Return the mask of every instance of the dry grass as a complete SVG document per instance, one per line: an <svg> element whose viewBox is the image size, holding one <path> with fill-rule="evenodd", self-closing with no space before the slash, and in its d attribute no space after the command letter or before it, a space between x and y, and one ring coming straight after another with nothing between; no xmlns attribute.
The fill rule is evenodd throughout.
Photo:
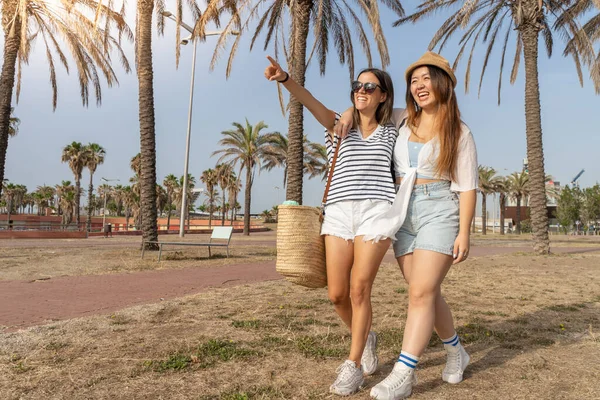
<svg viewBox="0 0 600 400"><path fill-rule="evenodd" d="M324 290L308 290L278 281L210 291L168 302L131 308L114 314L77 319L12 333L0 333L0 399L212 399L231 400L254 399L314 399L333 398L326 391L335 377L334 369L347 355L350 338L331 307ZM580 255L538 257L527 255L506 255L474 259L453 268L445 282L444 290L455 316L456 325L472 358L464 383L453 387L440 381L445 355L438 339L433 338L417 373L420 379L413 399L555 399L600 399L600 388L597 383L600 376L600 253L588 253ZM385 377L400 349L407 301L406 287L396 266L384 264L376 280L373 297L374 327L379 333L380 372L365 381L369 388ZM368 387L353 398L368 399Z"/></svg>
<svg viewBox="0 0 600 400"><path fill-rule="evenodd" d="M241 244L230 245L230 257L226 258L225 248L212 248L212 258L208 258L208 249L204 247L179 246L165 247L161 262L157 262L158 252L147 252L142 260L140 256L139 245L125 246L45 247L15 248L0 248L0 257L3 261L0 267L0 280L31 280L67 276L93 275L163 269L194 267L207 268L235 264L275 260L276 252L273 246Z"/></svg>

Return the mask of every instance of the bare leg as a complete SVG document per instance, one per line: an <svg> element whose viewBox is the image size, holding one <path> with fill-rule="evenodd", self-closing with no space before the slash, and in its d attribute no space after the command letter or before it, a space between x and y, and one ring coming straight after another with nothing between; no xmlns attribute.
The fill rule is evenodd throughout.
<svg viewBox="0 0 600 400"><path fill-rule="evenodd" d="M380 241L377 243L363 241L361 235L355 238L354 265L352 271L350 289L350 294L352 305L352 338L351 349L349 359L355 362L357 366L360 366L361 359L371 325L372 319L371 296L372 285L382 260L391 243L390 239Z"/></svg>
<svg viewBox="0 0 600 400"><path fill-rule="evenodd" d="M409 300L408 315L404 334L402 350L419 357L421 356L429 341L436 319L436 301L440 294L440 286L452 263L452 257L437 252L418 249L412 254L409 289ZM447 333L444 325L442 334ZM443 305L439 308L443 311ZM443 318L445 324L447 318Z"/></svg>
<svg viewBox="0 0 600 400"><path fill-rule="evenodd" d="M434 328L436 332L441 339L446 339L454 335L455 331L452 313L443 296L440 289L436 297L435 306L435 319ZM397 260L406 282L410 285L410 279L412 267L413 252L404 256L398 257Z"/></svg>
<svg viewBox="0 0 600 400"><path fill-rule="evenodd" d="M350 299L350 276L352 267L354 260L354 243L335 236L327 235L325 238L328 292L329 300L334 304L334 308L336 312L350 330L352 326L352 307Z"/></svg>

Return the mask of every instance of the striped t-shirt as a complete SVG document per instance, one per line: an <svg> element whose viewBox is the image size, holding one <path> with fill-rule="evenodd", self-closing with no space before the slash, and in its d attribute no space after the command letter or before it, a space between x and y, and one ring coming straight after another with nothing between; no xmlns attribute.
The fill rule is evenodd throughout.
<svg viewBox="0 0 600 400"><path fill-rule="evenodd" d="M355 129L351 130L341 144L327 200L327 205L344 200L362 200L369 199L393 202L395 195L395 189L391 171L391 165L394 146L397 135L397 131L393 123L379 125L371 135L364 139L359 131ZM328 159L331 166L335 147L338 143L338 136L332 140L330 133L325 132L325 140Z"/></svg>

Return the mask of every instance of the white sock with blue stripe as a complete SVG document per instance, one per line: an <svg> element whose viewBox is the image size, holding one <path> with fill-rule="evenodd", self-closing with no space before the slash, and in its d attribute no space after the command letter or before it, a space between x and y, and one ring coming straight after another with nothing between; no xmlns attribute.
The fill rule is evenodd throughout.
<svg viewBox="0 0 600 400"><path fill-rule="evenodd" d="M455 333L451 338L446 339L442 339L442 341L445 347L448 346L456 347L460 344L460 340L456 332Z"/></svg>
<svg viewBox="0 0 600 400"><path fill-rule="evenodd" d="M405 366L409 368L414 370L415 369L417 364L418 364L419 358L405 351L401 351L401 353L397 361L399 365L403 364Z"/></svg>

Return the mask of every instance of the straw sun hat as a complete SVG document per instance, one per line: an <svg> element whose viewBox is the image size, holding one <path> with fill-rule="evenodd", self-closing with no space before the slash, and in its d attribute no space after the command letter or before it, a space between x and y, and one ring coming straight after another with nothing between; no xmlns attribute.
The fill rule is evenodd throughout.
<svg viewBox="0 0 600 400"><path fill-rule="evenodd" d="M456 77L449 63L445 58L438 54L430 51L427 51L419 60L412 64L408 67L405 73L405 77L408 82L411 76L412 72L416 69L423 66L435 66L441 69L448 74L453 83L453 86L456 87L457 81Z"/></svg>

